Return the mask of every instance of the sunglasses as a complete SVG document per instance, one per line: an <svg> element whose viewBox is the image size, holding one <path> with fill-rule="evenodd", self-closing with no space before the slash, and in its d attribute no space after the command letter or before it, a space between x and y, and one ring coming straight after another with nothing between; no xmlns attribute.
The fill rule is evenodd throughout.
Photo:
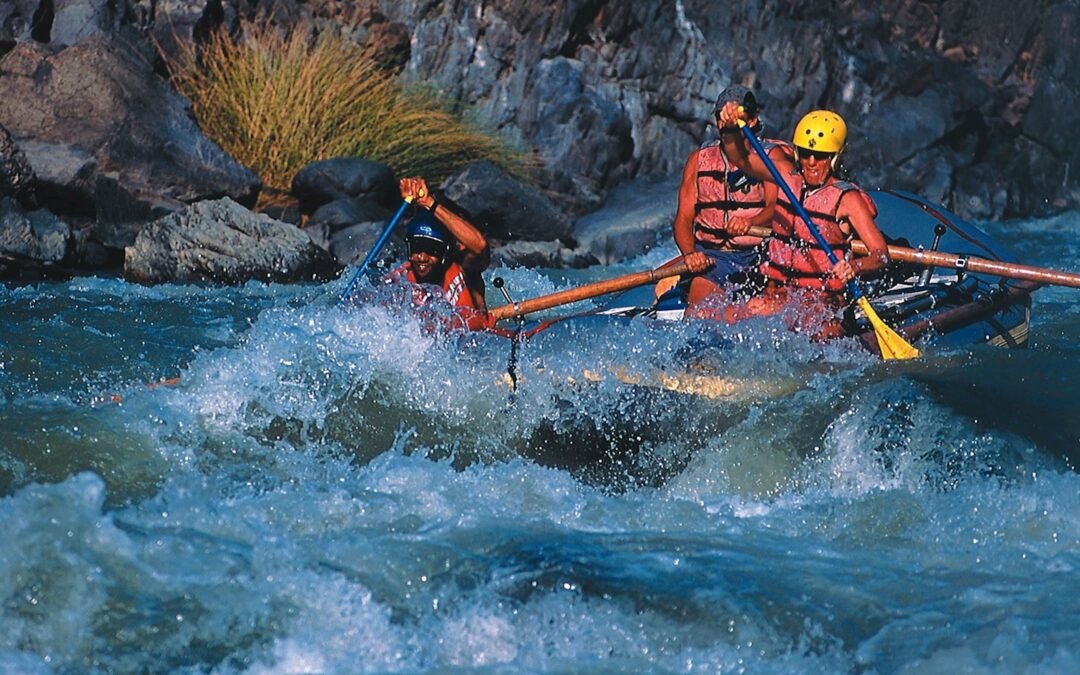
<svg viewBox="0 0 1080 675"><path fill-rule="evenodd" d="M803 159L812 158L819 161L823 161L831 159L836 154L832 152L809 150L802 148L797 149L798 158Z"/></svg>
<svg viewBox="0 0 1080 675"><path fill-rule="evenodd" d="M410 256L419 253L423 253L436 258L442 258L448 251L448 246L445 244L436 240L425 237L413 237L407 241Z"/></svg>

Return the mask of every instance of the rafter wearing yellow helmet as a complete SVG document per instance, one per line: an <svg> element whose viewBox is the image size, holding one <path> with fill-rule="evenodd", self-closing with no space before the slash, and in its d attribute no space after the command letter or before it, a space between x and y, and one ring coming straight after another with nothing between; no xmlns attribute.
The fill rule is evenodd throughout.
<svg viewBox="0 0 1080 675"><path fill-rule="evenodd" d="M872 202L860 186L835 176L836 165L847 141L847 125L839 114L826 110L815 110L801 118L793 135L796 156L769 156L786 188L778 194L772 225L774 236L768 240L767 255L759 270L768 281L762 295L748 302L740 316L779 313L791 301L815 303L817 309L797 313L804 317L821 311L821 303L833 310L825 325L814 330L821 337L835 337L844 334L837 312L844 306L844 294L847 283L859 275L870 275L882 271L889 261L888 246L876 223ZM723 134L725 152L739 168L759 180L776 183L776 179L760 157L752 153L742 133ZM738 101L728 101L718 112L718 122L722 128L733 131L746 122L746 114ZM835 266L817 238L799 214L800 204L809 215L815 228L839 259ZM866 245L869 255L857 258L851 258L850 241L856 237ZM807 301L805 293L791 293L796 289L820 290ZM792 204L787 192L798 198L799 204Z"/></svg>

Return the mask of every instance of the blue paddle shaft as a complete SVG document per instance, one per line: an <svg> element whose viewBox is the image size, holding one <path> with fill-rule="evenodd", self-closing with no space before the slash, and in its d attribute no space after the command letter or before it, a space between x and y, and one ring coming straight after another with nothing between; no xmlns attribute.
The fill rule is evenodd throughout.
<svg viewBox="0 0 1080 675"><path fill-rule="evenodd" d="M831 247L814 224L800 201L795 195L748 126L744 124L740 128L744 136L764 163L776 182L825 253L832 264L836 265L839 261ZM863 296L854 279L848 282L848 289L854 301Z"/></svg>
<svg viewBox="0 0 1080 675"><path fill-rule="evenodd" d="M356 283L369 266L379 254L385 245L397 224L403 215L409 204L409 200L404 200L396 213L390 221L369 253L354 274L348 285L339 298L339 302L343 302L347 299Z"/></svg>

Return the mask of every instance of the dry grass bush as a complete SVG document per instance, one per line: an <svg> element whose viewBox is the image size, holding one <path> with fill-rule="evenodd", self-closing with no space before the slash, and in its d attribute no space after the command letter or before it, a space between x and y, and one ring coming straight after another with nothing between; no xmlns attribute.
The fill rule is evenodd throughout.
<svg viewBox="0 0 1080 675"><path fill-rule="evenodd" d="M315 37L300 29L284 34L273 26L246 23L238 41L222 30L214 34L206 44L183 41L181 51L167 62L178 90L192 100L195 116L205 134L258 174L265 185L261 206L286 201L293 176L310 161L335 157L356 156L388 164L399 176L420 175L436 183L467 162L486 158L517 174L526 169L526 155L498 137L460 119L427 90L401 87L364 49L331 32Z"/></svg>

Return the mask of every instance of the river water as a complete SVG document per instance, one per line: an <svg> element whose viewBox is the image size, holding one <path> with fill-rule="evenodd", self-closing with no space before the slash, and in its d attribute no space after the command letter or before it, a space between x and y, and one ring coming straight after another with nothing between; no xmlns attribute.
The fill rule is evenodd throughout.
<svg viewBox="0 0 1080 675"><path fill-rule="evenodd" d="M847 341L818 346L766 319L732 327L636 320L616 325L565 325L522 344L516 355L517 391L508 385L509 342L501 338L441 336L365 281L355 306L335 303L346 279L326 285L136 286L115 279L86 278L63 283L0 288L0 522L0 673L151 672L160 673L441 672L1068 673L1080 671L1080 445L1080 290L1045 288L1034 294L1031 345L1025 350L934 348L917 361L882 363ZM1080 270L1080 213L1050 219L983 224L1026 262L1065 270ZM494 269L518 299L655 265L672 253L661 249L624 265L576 272ZM708 370L720 396L689 395L648 386L662 373L682 372L688 360Z"/></svg>

